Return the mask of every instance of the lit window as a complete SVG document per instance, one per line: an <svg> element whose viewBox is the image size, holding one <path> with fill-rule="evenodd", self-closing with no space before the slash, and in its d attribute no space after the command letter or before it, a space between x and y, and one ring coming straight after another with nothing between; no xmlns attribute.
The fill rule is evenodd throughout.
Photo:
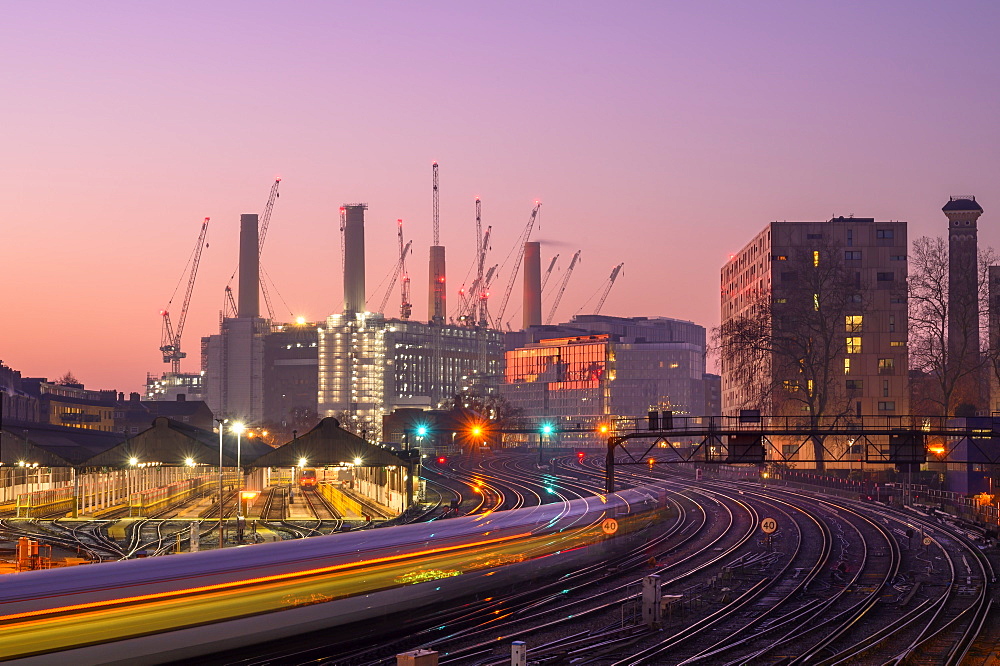
<svg viewBox="0 0 1000 666"><path fill-rule="evenodd" d="M798 391L799 387L795 382L788 380L783 380L783 387L786 391L790 392L794 392Z"/></svg>
<svg viewBox="0 0 1000 666"><path fill-rule="evenodd" d="M849 354L854 354L861 353L862 349L862 338L859 336L846 337L846 352Z"/></svg>
<svg viewBox="0 0 1000 666"><path fill-rule="evenodd" d="M819 299L819 295L815 293L814 292L813 299L814 310L819 312L820 306Z"/></svg>
<svg viewBox="0 0 1000 666"><path fill-rule="evenodd" d="M861 332L863 324L863 315L846 315L845 319L846 332Z"/></svg>
<svg viewBox="0 0 1000 666"><path fill-rule="evenodd" d="M818 250L814 250L813 253L813 263L814 267L819 266L820 260L820 253Z"/></svg>
<svg viewBox="0 0 1000 666"><path fill-rule="evenodd" d="M879 374L894 374L894 358L879 358L878 361L878 370Z"/></svg>
<svg viewBox="0 0 1000 666"><path fill-rule="evenodd" d="M890 341L890 346L893 347L903 347L907 344L906 343L905 341Z"/></svg>

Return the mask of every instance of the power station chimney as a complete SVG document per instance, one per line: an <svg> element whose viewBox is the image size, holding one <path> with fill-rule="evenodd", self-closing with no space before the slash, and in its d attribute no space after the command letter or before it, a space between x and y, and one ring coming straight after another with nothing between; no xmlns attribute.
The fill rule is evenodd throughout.
<svg viewBox="0 0 1000 666"><path fill-rule="evenodd" d="M357 313L366 311L365 292L365 253L364 230L364 212L367 208L367 204L344 204L341 209L344 234L344 313Z"/></svg>
<svg viewBox="0 0 1000 666"><path fill-rule="evenodd" d="M540 242L526 242L524 246L524 273L523 296L523 328L528 330L528 327L541 325L541 279Z"/></svg>
<svg viewBox="0 0 1000 666"><path fill-rule="evenodd" d="M438 162L433 162L432 167L432 200L433 244L430 248L429 261L429 306L428 317L429 323L441 325L446 322L446 293L445 250L444 246L440 245L439 232L440 223L439 216L439 193Z"/></svg>
<svg viewBox="0 0 1000 666"><path fill-rule="evenodd" d="M259 294L260 288L259 279L260 269L259 265L258 214L242 214L240 232L239 275L238 318L254 318L259 317Z"/></svg>

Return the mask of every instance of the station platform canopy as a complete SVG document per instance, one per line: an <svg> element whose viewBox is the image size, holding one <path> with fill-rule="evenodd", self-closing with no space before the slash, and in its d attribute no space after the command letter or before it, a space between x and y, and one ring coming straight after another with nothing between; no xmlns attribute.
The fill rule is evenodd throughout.
<svg viewBox="0 0 1000 666"><path fill-rule="evenodd" d="M0 461L4 466L79 467L90 459L121 444L126 438L126 434L87 429L52 425L41 423L13 421L4 418L0 439Z"/></svg>
<svg viewBox="0 0 1000 666"><path fill-rule="evenodd" d="M373 467L406 466L416 460L417 452L397 451L370 444L360 437L342 428L336 418L328 417L321 420L318 425L303 435L298 437L252 461L253 467L320 467L346 465Z"/></svg>
<svg viewBox="0 0 1000 666"><path fill-rule="evenodd" d="M219 434L164 417L157 417L150 428L126 440L117 446L87 460L84 466L95 467L124 467L154 463L161 466L219 466ZM234 433L224 432L222 443L222 467L236 467L238 449L240 462L244 467L250 461L274 449L258 440L247 437L238 438Z"/></svg>
<svg viewBox="0 0 1000 666"><path fill-rule="evenodd" d="M44 424L4 420L0 442L0 461L4 466L77 467L105 467L122 468L152 465L168 467L193 466L219 466L219 434L167 418L157 417L150 428L128 438L126 434ZM397 451L374 445L341 427L335 418L323 418L311 431L276 448L270 446L255 438L241 437L224 430L222 445L222 467L237 467L237 449L242 467L320 467L346 465L385 467L412 464L418 457L417 451Z"/></svg>

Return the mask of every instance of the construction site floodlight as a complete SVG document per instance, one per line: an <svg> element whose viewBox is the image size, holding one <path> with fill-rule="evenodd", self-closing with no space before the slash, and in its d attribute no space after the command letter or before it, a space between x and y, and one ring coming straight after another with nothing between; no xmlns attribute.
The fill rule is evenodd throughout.
<svg viewBox="0 0 1000 666"><path fill-rule="evenodd" d="M196 463L192 457L187 457L185 460L185 465L189 467L194 467Z"/></svg>
<svg viewBox="0 0 1000 666"><path fill-rule="evenodd" d="M298 466L301 467L305 467L307 463L307 459L305 457L301 457L298 462Z"/></svg>
<svg viewBox="0 0 1000 666"><path fill-rule="evenodd" d="M230 427L230 431L235 433L239 435L245 431L246 427L242 422L234 422Z"/></svg>
<svg viewBox="0 0 1000 666"><path fill-rule="evenodd" d="M139 461L138 458L134 457L130 457L128 461L130 465L135 466L137 465Z"/></svg>
<svg viewBox="0 0 1000 666"><path fill-rule="evenodd" d="M359 466L361 465L363 461L362 458L358 457L353 460L355 466Z"/></svg>

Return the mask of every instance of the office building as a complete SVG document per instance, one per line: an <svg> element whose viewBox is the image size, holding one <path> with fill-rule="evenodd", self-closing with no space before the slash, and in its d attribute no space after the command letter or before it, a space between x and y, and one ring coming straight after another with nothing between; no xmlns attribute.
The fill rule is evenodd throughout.
<svg viewBox="0 0 1000 666"><path fill-rule="evenodd" d="M563 446L602 446L606 439L595 432L600 424L634 426L651 410L671 411L676 415L697 419L707 415L705 350L706 334L705 328L691 322L661 317L615 317L600 315L584 315L557 326L533 327L520 335L510 335L511 340L527 337L527 341L506 352L506 365L501 393L527 421L538 422L551 419L559 432L558 441ZM585 429L587 433L568 433L567 429Z"/></svg>

